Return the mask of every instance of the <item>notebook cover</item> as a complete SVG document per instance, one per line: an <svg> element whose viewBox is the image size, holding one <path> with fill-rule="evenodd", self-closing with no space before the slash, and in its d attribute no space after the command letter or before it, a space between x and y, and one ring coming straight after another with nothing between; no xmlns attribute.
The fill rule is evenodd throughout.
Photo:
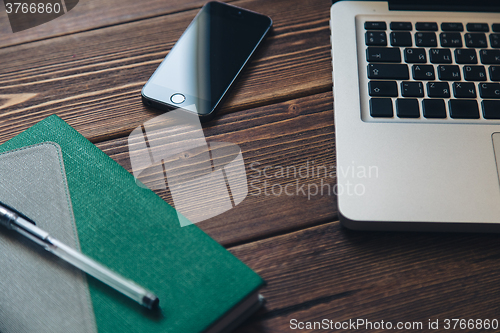
<svg viewBox="0 0 500 333"><path fill-rule="evenodd" d="M49 117L0 146L0 153L48 141L58 143L61 149L76 226L82 252L130 279L157 293L161 301L161 313L153 313L144 309L138 304L96 280L88 276L90 295L99 332L202 332L247 296L260 288L264 281L249 268L193 224L181 228L175 210L152 191L136 185L134 177L56 115Z"/></svg>

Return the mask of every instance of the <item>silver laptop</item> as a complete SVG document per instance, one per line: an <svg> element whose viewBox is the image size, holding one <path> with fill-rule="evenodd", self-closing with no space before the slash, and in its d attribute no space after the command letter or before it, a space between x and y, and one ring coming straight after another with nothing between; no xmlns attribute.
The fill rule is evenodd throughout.
<svg viewBox="0 0 500 333"><path fill-rule="evenodd" d="M375 230L452 231L470 231L485 232L500 231L500 1L402 1L338 1L331 8L331 33L333 68L338 208L343 225L352 229Z"/></svg>

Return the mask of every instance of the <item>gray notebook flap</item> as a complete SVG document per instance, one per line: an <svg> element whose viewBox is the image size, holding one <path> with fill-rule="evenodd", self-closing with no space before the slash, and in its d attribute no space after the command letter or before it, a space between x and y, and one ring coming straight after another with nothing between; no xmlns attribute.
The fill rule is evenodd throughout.
<svg viewBox="0 0 500 333"><path fill-rule="evenodd" d="M25 333L60 332L93 333L97 331L87 283L85 277L82 273L15 232L2 228L0 232L0 332L5 333L20 332ZM80 250L60 147L55 143L48 142L0 154L0 201L16 209L36 222L38 226L63 242L76 249Z"/></svg>

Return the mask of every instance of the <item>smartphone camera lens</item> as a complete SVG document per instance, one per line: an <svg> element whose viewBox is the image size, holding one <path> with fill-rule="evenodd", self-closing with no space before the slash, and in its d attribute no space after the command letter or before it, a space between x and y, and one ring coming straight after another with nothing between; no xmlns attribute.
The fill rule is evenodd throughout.
<svg viewBox="0 0 500 333"><path fill-rule="evenodd" d="M241 19L243 18L243 11L239 10L232 10L231 12L230 10L230 15L236 18Z"/></svg>

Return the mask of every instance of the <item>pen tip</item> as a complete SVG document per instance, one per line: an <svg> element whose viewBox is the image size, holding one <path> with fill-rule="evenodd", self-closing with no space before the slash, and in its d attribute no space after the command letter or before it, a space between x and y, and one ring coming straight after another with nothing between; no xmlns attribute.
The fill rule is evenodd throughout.
<svg viewBox="0 0 500 333"><path fill-rule="evenodd" d="M158 309L160 300L159 299L156 295L152 294L148 294L144 296L142 300L143 305L149 309L154 310Z"/></svg>

